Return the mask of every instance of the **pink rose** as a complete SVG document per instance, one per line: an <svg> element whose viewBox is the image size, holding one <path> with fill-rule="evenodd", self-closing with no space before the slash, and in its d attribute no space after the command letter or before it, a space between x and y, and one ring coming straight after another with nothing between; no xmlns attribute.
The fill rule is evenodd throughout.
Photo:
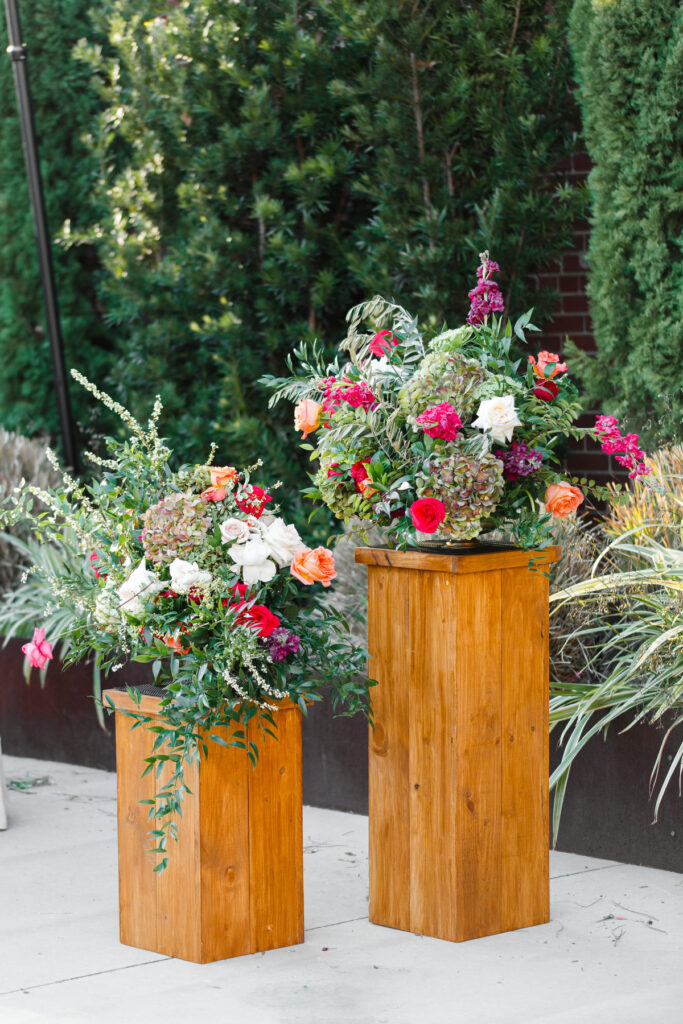
<svg viewBox="0 0 683 1024"><path fill-rule="evenodd" d="M53 660L53 656L52 645L45 640L45 630L36 628L31 642L23 645L22 650L28 660L30 665L39 669L43 668L49 660Z"/></svg>
<svg viewBox="0 0 683 1024"><path fill-rule="evenodd" d="M417 500L411 505L409 510L413 525L419 531L425 533L435 533L440 523L444 521L445 517L445 506L440 500L433 498L423 498Z"/></svg>

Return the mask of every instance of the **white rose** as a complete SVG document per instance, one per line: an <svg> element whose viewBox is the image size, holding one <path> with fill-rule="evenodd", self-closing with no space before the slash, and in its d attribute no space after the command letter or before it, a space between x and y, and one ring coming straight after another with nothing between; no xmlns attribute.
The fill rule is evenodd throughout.
<svg viewBox="0 0 683 1024"><path fill-rule="evenodd" d="M260 582L267 582L275 576L277 566L270 558L270 549L263 541L255 539L242 544L235 544L229 549L229 553L234 562L242 567L244 583L250 585Z"/></svg>
<svg viewBox="0 0 683 1024"><path fill-rule="evenodd" d="M165 587L158 579L157 575L146 568L146 561L144 557L138 566L116 590L121 603L121 610L129 615L139 619L145 612L143 601L148 600Z"/></svg>
<svg viewBox="0 0 683 1024"><path fill-rule="evenodd" d="M515 408L514 395L506 395L485 400L481 402L478 411L477 418L472 422L473 426L489 432L492 439L500 443L511 441L515 427L522 425Z"/></svg>
<svg viewBox="0 0 683 1024"><path fill-rule="evenodd" d="M197 563L175 558L170 564L169 569L171 577L171 587L177 594L188 594L193 588L202 589L211 583L212 578L210 573L199 569Z"/></svg>
<svg viewBox="0 0 683 1024"><path fill-rule="evenodd" d="M236 541L243 542L249 538L251 531L249 524L245 521L234 518L229 518L220 524L220 532L223 545Z"/></svg>
<svg viewBox="0 0 683 1024"><path fill-rule="evenodd" d="M303 543L294 525L288 525L280 518L273 518L262 532L263 542L268 548L272 557L280 567L290 565L295 554L301 551L306 547Z"/></svg>

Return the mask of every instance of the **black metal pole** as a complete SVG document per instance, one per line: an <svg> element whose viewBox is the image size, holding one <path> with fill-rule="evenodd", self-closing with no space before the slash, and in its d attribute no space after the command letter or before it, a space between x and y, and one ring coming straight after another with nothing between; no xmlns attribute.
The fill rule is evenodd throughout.
<svg viewBox="0 0 683 1024"><path fill-rule="evenodd" d="M47 326L53 369L53 373L65 462L75 473L78 469L78 461L64 361L64 352L54 278L50 238L48 230L37 150L26 61L27 49L22 41L20 21L16 0L5 0L5 9L10 45L6 48L12 62L20 118L21 130L36 238Z"/></svg>

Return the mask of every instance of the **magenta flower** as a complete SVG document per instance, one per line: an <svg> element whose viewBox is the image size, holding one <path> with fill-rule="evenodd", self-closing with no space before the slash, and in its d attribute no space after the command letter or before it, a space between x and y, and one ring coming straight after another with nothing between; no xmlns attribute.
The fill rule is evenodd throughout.
<svg viewBox="0 0 683 1024"><path fill-rule="evenodd" d="M53 654L52 645L45 640L45 630L36 628L31 642L22 646L22 651L27 658L31 666L40 669L44 667L49 660L53 660Z"/></svg>
<svg viewBox="0 0 683 1024"><path fill-rule="evenodd" d="M288 655L297 653L300 645L300 637L284 627L278 626L263 641L274 661L283 661Z"/></svg>
<svg viewBox="0 0 683 1024"><path fill-rule="evenodd" d="M427 435L435 439L450 441L456 439L458 430L462 428L463 424L454 407L447 401L435 406L429 407L416 418L416 422L422 427Z"/></svg>
<svg viewBox="0 0 683 1024"><path fill-rule="evenodd" d="M523 442L513 442L509 451L498 450L494 453L503 463L503 474L506 480L513 482L522 477L526 477L537 471L541 466L543 457L541 452L528 446Z"/></svg>
<svg viewBox="0 0 683 1024"><path fill-rule="evenodd" d="M481 265L477 269L478 282L475 288L469 291L468 295L471 302L470 310L467 319L469 323L476 326L484 322L487 316L494 312L502 312L504 308L504 301L498 285L489 275L499 272L500 268L497 262L488 259L488 254L484 253L481 258Z"/></svg>
<svg viewBox="0 0 683 1024"><path fill-rule="evenodd" d="M645 454L638 444L639 435L631 433L622 436L618 426L618 420L612 416L597 416L595 430L603 450L606 454L615 455L616 461L621 465L630 470L629 477L633 479L639 479L649 474L652 470L644 462Z"/></svg>
<svg viewBox="0 0 683 1024"><path fill-rule="evenodd" d="M325 378L319 381L318 385L323 392L323 399L322 404L326 413L333 414L344 401L355 409L361 407L367 411L371 409L377 404L377 400L368 384L362 381L354 382L345 376L339 380L334 377Z"/></svg>

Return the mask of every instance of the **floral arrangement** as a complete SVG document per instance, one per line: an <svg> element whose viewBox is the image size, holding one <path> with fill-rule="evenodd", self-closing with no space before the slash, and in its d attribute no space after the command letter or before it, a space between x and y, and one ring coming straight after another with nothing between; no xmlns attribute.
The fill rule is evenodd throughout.
<svg viewBox="0 0 683 1024"><path fill-rule="evenodd" d="M162 406L158 399L146 428L78 373L72 374L81 384L121 416L131 435L125 441L107 440L109 459L89 455L101 472L86 487L63 473L59 490L46 490L31 484L16 488L0 508L0 521L10 526L28 520L39 539L57 542L66 529L76 538L83 558L80 567L49 576L52 606L78 609L69 640L69 662L96 656L105 669L120 670L127 659L151 663L156 685L164 688L160 706L162 727L147 771L169 762L174 769L158 804L151 811L159 870L166 866L167 835L176 835L172 817L180 810L185 792L183 765L205 749L203 737L220 727L230 727L230 744L244 748L252 761L259 755L255 745L246 741L245 724L255 721L264 732L276 729L278 703L288 698L303 709L331 689L333 707L367 711L366 654L350 645L345 621L319 596L336 578L333 554L324 547L308 548L295 527L281 519L271 491L251 481L252 471L213 465L214 450L205 464L171 468L171 454L156 430ZM51 639L39 626L23 651L31 665L42 669L53 656ZM140 712L129 712L142 723L150 720Z"/></svg>
<svg viewBox="0 0 683 1024"><path fill-rule="evenodd" d="M296 403L293 422L318 469L307 495L323 503L345 523L357 518L383 527L392 542L401 548L437 532L444 543L470 541L491 530L504 530L516 544L526 549L549 544L552 519L573 514L584 501L586 486L600 500L609 493L589 480L570 477L561 471L560 450L566 438L594 437L638 478L649 472L635 434L622 435L615 418L601 415L592 429L575 425L582 411L578 390L557 354L545 351L525 357L514 354L513 342L526 343L525 331L534 331L530 311L513 322L503 317L504 299L494 278L501 268L485 252L481 258L466 324L453 330L443 329L427 343L416 321L401 307L378 297L349 311L348 332L335 362L325 366L315 345L311 357L304 346L295 352L300 367L288 378L261 378L274 392L270 403L286 398Z"/></svg>

